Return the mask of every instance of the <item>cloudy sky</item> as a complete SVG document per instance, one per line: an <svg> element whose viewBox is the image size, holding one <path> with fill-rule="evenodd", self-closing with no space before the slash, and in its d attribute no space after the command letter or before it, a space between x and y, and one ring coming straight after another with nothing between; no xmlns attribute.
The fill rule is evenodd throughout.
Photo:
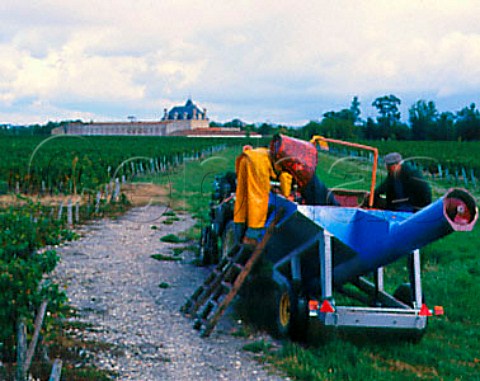
<svg viewBox="0 0 480 381"><path fill-rule="evenodd" d="M352 98L357 94L361 103L362 117L376 116L371 104L378 95L394 94L402 100L402 119L408 118L407 110L418 99L434 100L440 111L457 111L473 102L480 104L480 1L404 0L391 1L263 0L94 0L0 0L0 123L24 124L80 118L86 121L127 120L127 116L134 115L139 120L161 119L163 109L184 103L189 96L201 107L206 107L211 119L224 122L237 117L248 122L267 122L300 125L309 120L319 119L325 112L349 107Z"/></svg>

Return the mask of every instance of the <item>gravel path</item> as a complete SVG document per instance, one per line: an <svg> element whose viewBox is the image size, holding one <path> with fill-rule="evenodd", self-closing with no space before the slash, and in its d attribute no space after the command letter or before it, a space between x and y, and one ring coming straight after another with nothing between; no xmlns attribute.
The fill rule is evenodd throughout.
<svg viewBox="0 0 480 381"><path fill-rule="evenodd" d="M67 292L72 305L79 309L81 321L92 323L97 329L85 332L86 338L114 344L119 349L98 355L95 361L100 367L117 371L119 380L153 381L158 380L286 380L254 359L254 355L241 349L249 341L232 336L229 332L235 325L227 315L222 318L219 325L209 338L202 338L192 327L192 321L179 313L179 308L206 276L210 270L189 263L194 258L191 252L181 253L182 261L159 261L151 258L152 253L170 255L173 247L181 247L186 245L163 243L159 239L167 234L184 231L193 226L194 221L186 215L172 225L162 224L166 217L160 217L165 210L159 206L136 208L117 220L101 220L84 228L82 239L56 249L62 259L57 268L57 275L67 286ZM162 283L168 284L168 288L158 287ZM151 229L152 224L159 229Z"/></svg>

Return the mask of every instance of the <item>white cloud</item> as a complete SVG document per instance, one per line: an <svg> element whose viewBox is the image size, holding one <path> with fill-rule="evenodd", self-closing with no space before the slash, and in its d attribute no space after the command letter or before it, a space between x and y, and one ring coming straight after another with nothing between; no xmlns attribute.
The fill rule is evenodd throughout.
<svg viewBox="0 0 480 381"><path fill-rule="evenodd" d="M119 118L130 113L129 109L140 110L147 115L157 115L164 106L163 101L180 103L191 93L215 115L224 120L239 114L250 121L283 118L277 122L297 122L331 109L359 94L368 105L377 96L392 93L408 94L411 98L432 94L440 98L479 91L480 83L480 25L477 21L477 1L428 1L417 2L405 1L293 1L289 0L200 2L186 0L138 1L118 0L61 2L54 0L16 2L7 0L0 4L0 114L9 122L34 118L42 105L63 115L95 115L102 118ZM87 108L96 103L105 107L101 112Z"/></svg>

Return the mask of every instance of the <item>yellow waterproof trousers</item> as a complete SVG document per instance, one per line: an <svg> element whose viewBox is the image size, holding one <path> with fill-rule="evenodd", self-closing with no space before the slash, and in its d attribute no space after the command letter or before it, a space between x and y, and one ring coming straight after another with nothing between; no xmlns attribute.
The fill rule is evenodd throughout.
<svg viewBox="0 0 480 381"><path fill-rule="evenodd" d="M287 198L290 196L292 185L292 181L293 177L288 173L286 172L282 172L279 176L281 194L285 197Z"/></svg>
<svg viewBox="0 0 480 381"><path fill-rule="evenodd" d="M245 150L236 160L237 183L235 206L234 204L234 223L245 223L247 227L256 229L264 227L267 218L269 194L270 190L270 179L274 174L270 161L268 149L262 148Z"/></svg>

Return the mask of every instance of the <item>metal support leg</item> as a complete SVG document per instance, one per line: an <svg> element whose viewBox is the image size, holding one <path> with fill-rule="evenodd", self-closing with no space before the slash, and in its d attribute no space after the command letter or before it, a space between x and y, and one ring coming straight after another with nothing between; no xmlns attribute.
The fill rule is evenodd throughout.
<svg viewBox="0 0 480 381"><path fill-rule="evenodd" d="M412 285L413 290L414 302L414 306L419 309L423 302L422 299L421 271L420 260L420 251L417 249L412 252L413 265L412 263L413 281L414 281Z"/></svg>
<svg viewBox="0 0 480 381"><path fill-rule="evenodd" d="M375 278L376 291L379 292L383 292L384 290L384 271L383 267L379 267L376 271Z"/></svg>
<svg viewBox="0 0 480 381"><path fill-rule="evenodd" d="M300 292L301 288L301 266L300 257L297 255L290 260L291 267L292 281L292 285L295 293L297 294Z"/></svg>
<svg viewBox="0 0 480 381"><path fill-rule="evenodd" d="M295 281L300 281L301 279L301 267L300 260L299 256L294 256L291 260L291 265L292 279Z"/></svg>
<svg viewBox="0 0 480 381"><path fill-rule="evenodd" d="M327 231L325 229L319 241L319 249L320 271L320 278L322 294L322 299L324 300L332 297L333 294L332 289L333 278L332 273L332 235Z"/></svg>
<svg viewBox="0 0 480 381"><path fill-rule="evenodd" d="M375 287L375 291L374 302L375 304L380 306L381 305L380 300L380 296L379 298L380 293L384 292L384 271L383 267L378 267L374 273Z"/></svg>

